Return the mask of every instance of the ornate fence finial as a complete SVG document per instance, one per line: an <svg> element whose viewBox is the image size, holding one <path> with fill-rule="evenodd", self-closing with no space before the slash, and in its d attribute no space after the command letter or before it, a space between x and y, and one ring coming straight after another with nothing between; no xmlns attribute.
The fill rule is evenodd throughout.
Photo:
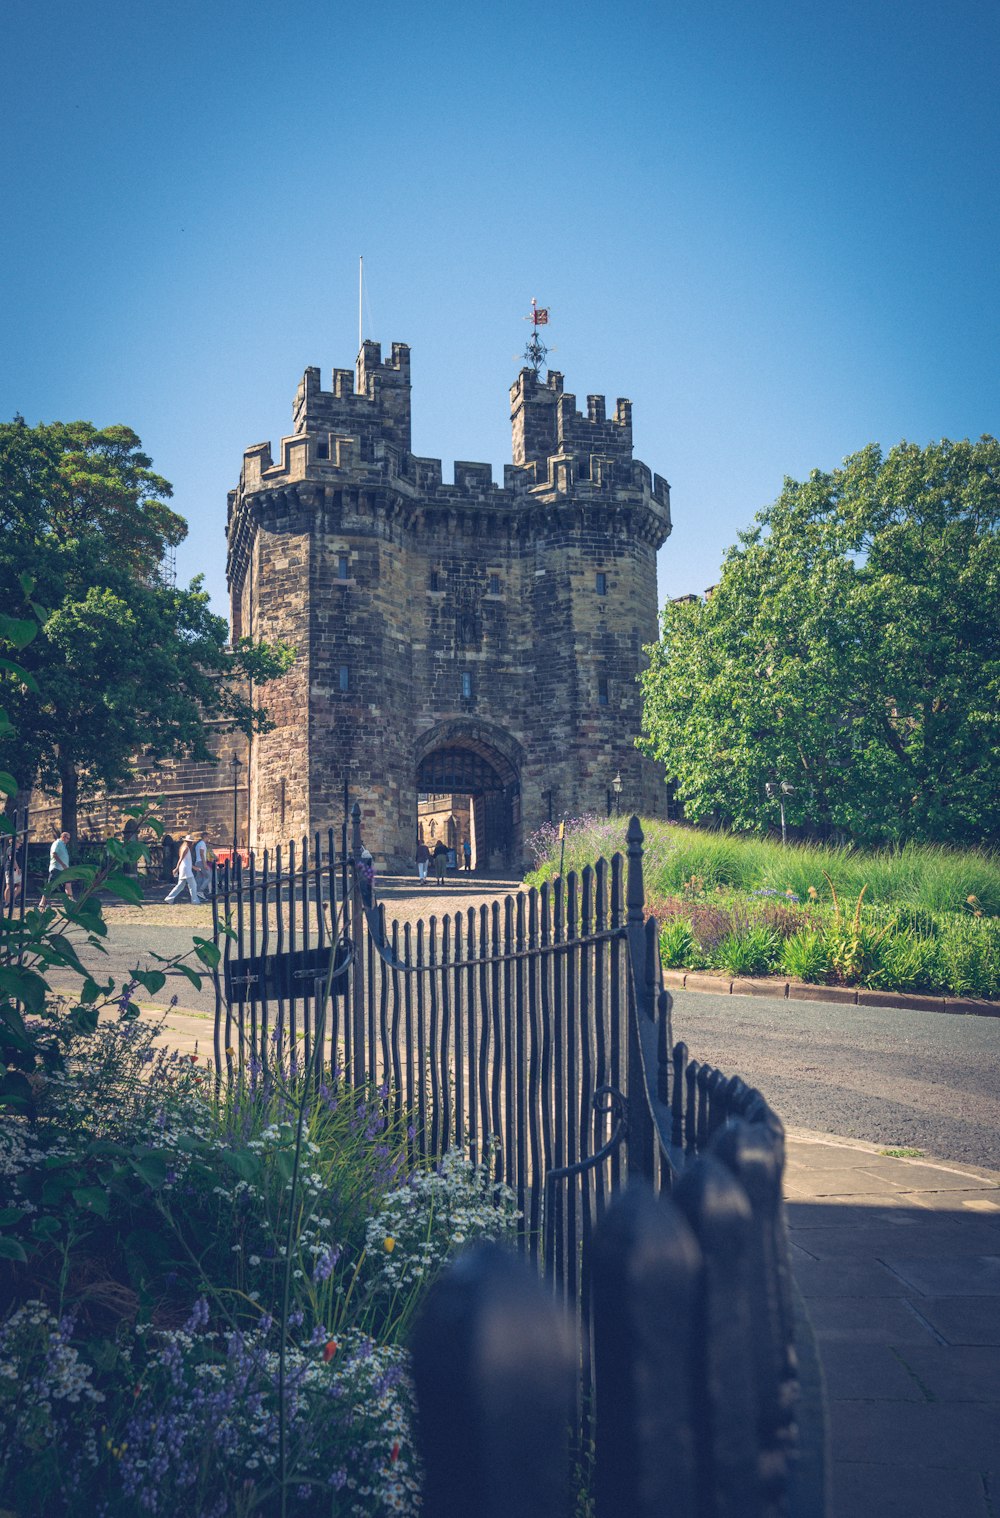
<svg viewBox="0 0 1000 1518"><path fill-rule="evenodd" d="M627 834L628 875L627 880L627 920L630 926L635 924L642 925L644 913L644 894L642 861L644 837L638 815L632 815Z"/></svg>
<svg viewBox="0 0 1000 1518"><path fill-rule="evenodd" d="M352 832L352 854L355 860L359 860L362 849L361 828L361 810L359 802L355 801L351 810Z"/></svg>

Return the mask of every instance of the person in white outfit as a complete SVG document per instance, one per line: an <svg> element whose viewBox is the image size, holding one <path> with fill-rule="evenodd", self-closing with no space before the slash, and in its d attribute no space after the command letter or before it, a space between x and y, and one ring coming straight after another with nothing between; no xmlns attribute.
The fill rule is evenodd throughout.
<svg viewBox="0 0 1000 1518"><path fill-rule="evenodd" d="M178 898L187 885L192 903L200 904L202 899L198 893L194 870L194 838L189 834L184 836L177 863L173 872L178 881L164 900L170 903Z"/></svg>

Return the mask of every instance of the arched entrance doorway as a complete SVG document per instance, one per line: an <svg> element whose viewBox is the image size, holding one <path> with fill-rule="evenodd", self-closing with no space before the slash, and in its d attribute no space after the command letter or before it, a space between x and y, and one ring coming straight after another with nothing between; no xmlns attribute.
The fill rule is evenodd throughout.
<svg viewBox="0 0 1000 1518"><path fill-rule="evenodd" d="M463 844L469 839L473 866L480 873L510 873L519 866L521 849L520 781L521 747L508 735L490 725L455 721L439 725L422 736L417 755L418 830L431 849L438 838L456 850L458 867L463 864Z"/></svg>

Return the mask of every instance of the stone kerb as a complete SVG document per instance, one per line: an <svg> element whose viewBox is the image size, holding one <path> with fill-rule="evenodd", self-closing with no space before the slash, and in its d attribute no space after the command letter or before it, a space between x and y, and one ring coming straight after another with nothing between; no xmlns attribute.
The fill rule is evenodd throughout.
<svg viewBox="0 0 1000 1518"><path fill-rule="evenodd" d="M742 978L702 972L668 969L663 972L665 985L671 988L722 995L766 996L781 999L820 1001L902 1010L928 1011L958 1015L1000 1017L1000 1002L969 998L924 995L917 993L885 991L862 987L836 986L783 979L779 977Z"/></svg>

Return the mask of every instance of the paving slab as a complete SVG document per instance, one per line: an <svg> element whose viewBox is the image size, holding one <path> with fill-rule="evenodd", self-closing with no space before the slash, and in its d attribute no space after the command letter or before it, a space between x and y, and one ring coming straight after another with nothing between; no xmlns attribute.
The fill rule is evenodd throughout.
<svg viewBox="0 0 1000 1518"><path fill-rule="evenodd" d="M994 1518L994 1510L988 1501L983 1473L977 1472L956 1472L923 1467L909 1469L872 1463L846 1463L835 1459L833 1463L833 1518Z"/></svg>
<svg viewBox="0 0 1000 1518"><path fill-rule="evenodd" d="M954 1345L991 1346L1000 1347L1000 1299L996 1296L981 1297L952 1295L947 1297L921 1299L920 1312L947 1342Z"/></svg>
<svg viewBox="0 0 1000 1518"><path fill-rule="evenodd" d="M823 1344L828 1341L876 1345L930 1344L935 1342L935 1332L905 1297L873 1299L840 1296L814 1297L808 1302L808 1310L822 1358Z"/></svg>
<svg viewBox="0 0 1000 1518"><path fill-rule="evenodd" d="M791 1134L788 1141L790 1196L787 1208L793 1269L808 1309L826 1378L831 1438L833 1518L997 1518L1000 1508L992 1476L1000 1450L1000 1206L1000 1174L975 1167L880 1155L874 1146Z"/></svg>
<svg viewBox="0 0 1000 1518"><path fill-rule="evenodd" d="M863 1342L823 1340L821 1347L821 1356L828 1397L833 1400L887 1400L895 1402L914 1402L927 1400L921 1381L909 1368L903 1357L887 1344L879 1345ZM905 1359L914 1358L926 1348L940 1350L940 1345L907 1345Z"/></svg>
<svg viewBox="0 0 1000 1518"><path fill-rule="evenodd" d="M1000 1406L995 1404L906 1402L904 1417L890 1401L836 1399L830 1402L832 1445L837 1459L862 1462L870 1460L874 1449L878 1451L878 1463L894 1467L919 1467L978 1472L989 1467L1000 1451Z"/></svg>
<svg viewBox="0 0 1000 1518"><path fill-rule="evenodd" d="M884 1263L895 1275L926 1297L961 1296L1000 1296L1000 1256L973 1256L960 1259L913 1259L894 1257L887 1258Z"/></svg>
<svg viewBox="0 0 1000 1518"><path fill-rule="evenodd" d="M813 1259L800 1251L796 1251L795 1274L800 1290L807 1303L814 1297L835 1297L840 1295L863 1299L902 1297L911 1294L911 1289L904 1280L890 1270L880 1261L848 1261L824 1262Z"/></svg>
<svg viewBox="0 0 1000 1518"><path fill-rule="evenodd" d="M1000 1403L1000 1356L993 1347L942 1345L911 1345L894 1356L918 1384L924 1400L961 1402Z"/></svg>

